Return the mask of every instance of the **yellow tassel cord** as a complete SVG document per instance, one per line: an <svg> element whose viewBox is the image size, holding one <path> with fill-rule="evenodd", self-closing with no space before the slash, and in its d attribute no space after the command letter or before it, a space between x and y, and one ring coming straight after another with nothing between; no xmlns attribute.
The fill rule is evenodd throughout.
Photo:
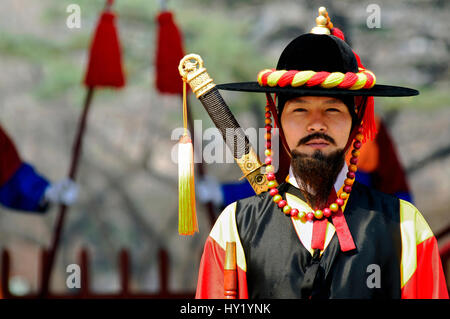
<svg viewBox="0 0 450 319"><path fill-rule="evenodd" d="M178 147L178 160L179 192L179 235L192 235L196 232L198 232L198 227L196 214L195 201L194 167L193 148L192 141L187 132L187 114L186 91L186 84L184 81L183 86L183 117L184 133L179 142Z"/></svg>

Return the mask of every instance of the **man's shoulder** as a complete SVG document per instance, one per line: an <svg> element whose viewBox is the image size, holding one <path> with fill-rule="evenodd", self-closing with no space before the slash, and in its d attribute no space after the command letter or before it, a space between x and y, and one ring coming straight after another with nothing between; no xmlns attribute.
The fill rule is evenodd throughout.
<svg viewBox="0 0 450 319"><path fill-rule="evenodd" d="M366 198L371 201L381 203L390 204L394 203L398 205L399 201L399 198L393 195L382 192L372 187L370 187L356 181L355 182L352 191L352 195L356 197Z"/></svg>
<svg viewBox="0 0 450 319"><path fill-rule="evenodd" d="M272 211L273 207L273 203L272 198L267 190L259 194L249 197L238 200L234 202L228 206L228 210L232 210L235 216L237 222L239 225L252 223L262 218L268 213Z"/></svg>
<svg viewBox="0 0 450 319"><path fill-rule="evenodd" d="M271 197L268 191L264 191L264 192L245 198L238 200L234 203L239 206L253 205L263 203L261 202L266 202L271 200Z"/></svg>
<svg viewBox="0 0 450 319"><path fill-rule="evenodd" d="M355 182L355 185L357 185L358 193L359 195L363 195L369 197L373 201L383 203L395 203L399 208L404 210L413 211L420 214L420 212L414 204L409 201L399 198L394 195L385 193L378 190L372 187L367 186L363 184Z"/></svg>
<svg viewBox="0 0 450 319"><path fill-rule="evenodd" d="M365 212L369 211L383 218L387 222L395 222L397 225L400 221L400 199L394 196L380 191L376 189L355 181L350 197L350 201L347 205L353 210L361 210Z"/></svg>
<svg viewBox="0 0 450 319"><path fill-rule="evenodd" d="M222 210L222 214L224 213L228 213L232 212L237 214L241 211L253 206L261 206L261 204L266 203L270 203L271 199L271 197L268 191L267 191L248 197L240 199L229 204Z"/></svg>

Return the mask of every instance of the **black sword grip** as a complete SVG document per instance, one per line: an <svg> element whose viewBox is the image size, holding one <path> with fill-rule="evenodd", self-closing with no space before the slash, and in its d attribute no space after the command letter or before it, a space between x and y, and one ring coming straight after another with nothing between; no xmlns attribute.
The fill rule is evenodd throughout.
<svg viewBox="0 0 450 319"><path fill-rule="evenodd" d="M239 159L244 155L248 154L251 147L247 137L219 92L217 88L213 87L210 91L199 97L199 99L215 125L221 133L226 144L233 153L234 158Z"/></svg>

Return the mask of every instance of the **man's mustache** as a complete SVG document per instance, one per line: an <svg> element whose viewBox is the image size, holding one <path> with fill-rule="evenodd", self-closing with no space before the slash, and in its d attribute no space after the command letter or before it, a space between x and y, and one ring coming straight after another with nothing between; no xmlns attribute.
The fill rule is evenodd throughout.
<svg viewBox="0 0 450 319"><path fill-rule="evenodd" d="M336 143L333 138L328 135L324 133L318 132L317 132L300 139L297 145L297 147L307 143L312 140L315 139L323 139L331 143L331 144L336 146Z"/></svg>

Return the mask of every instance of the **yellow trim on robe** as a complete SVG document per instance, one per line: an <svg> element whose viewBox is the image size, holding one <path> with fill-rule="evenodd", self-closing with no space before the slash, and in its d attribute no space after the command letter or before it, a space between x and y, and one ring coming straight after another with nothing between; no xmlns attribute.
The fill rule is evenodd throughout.
<svg viewBox="0 0 450 319"><path fill-rule="evenodd" d="M211 231L209 236L214 239L219 246L225 251L226 249L226 242L236 242L236 256L237 266L244 271L246 271L246 261L244 252L243 247L241 243L238 231L236 221L236 202L233 202L226 207L220 215Z"/></svg>
<svg viewBox="0 0 450 319"><path fill-rule="evenodd" d="M422 215L415 206L408 202L400 199L400 224L402 245L401 268L401 287L402 289L417 269L417 253L416 249L417 245L433 236L433 233Z"/></svg>

